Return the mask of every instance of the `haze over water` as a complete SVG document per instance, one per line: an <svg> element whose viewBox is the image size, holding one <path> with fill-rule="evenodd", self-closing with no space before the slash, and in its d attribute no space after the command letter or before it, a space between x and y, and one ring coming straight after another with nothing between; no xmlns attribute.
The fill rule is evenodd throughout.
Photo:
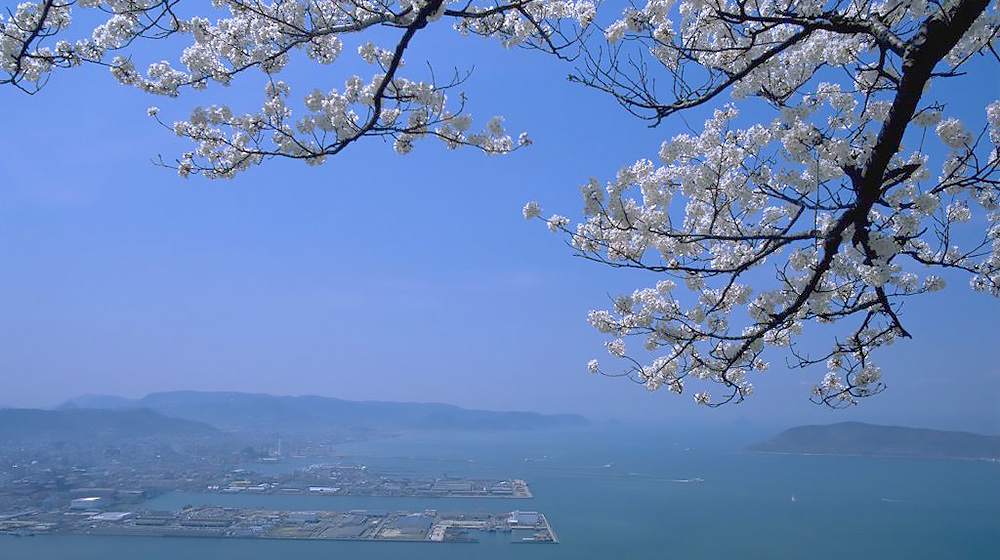
<svg viewBox="0 0 1000 560"><path fill-rule="evenodd" d="M148 502L147 507L165 510L200 504L299 510L394 510L483 511L538 510L546 514L562 544L511 546L503 535L472 534L480 544L446 544L73 536L0 537L3 560L142 558L146 560L285 559L373 558L384 559L485 559L726 558L987 558L1000 547L1000 464L983 462L753 454L739 450L738 443L710 443L692 438L684 442L666 432L618 429L557 432L416 435L342 445L343 463L416 474L524 478L530 483L535 499L447 499L169 494ZM260 469L291 469L334 460L304 458L276 465L253 465ZM682 482L698 477L705 482Z"/></svg>

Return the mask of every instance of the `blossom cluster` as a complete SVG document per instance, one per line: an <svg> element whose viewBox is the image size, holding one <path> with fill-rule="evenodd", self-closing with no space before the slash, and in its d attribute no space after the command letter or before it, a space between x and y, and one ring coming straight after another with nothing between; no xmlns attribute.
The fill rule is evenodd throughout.
<svg viewBox="0 0 1000 560"><path fill-rule="evenodd" d="M477 132L464 108L464 95L457 103L446 94L461 83L461 79L442 84L405 76L403 56L413 38L426 27L447 21L461 33L495 37L508 46L529 46L558 54L572 45L597 14L595 4L589 0L458 1L452 0L305 0L262 2L239 0L213 0L212 7L220 16L213 20L203 16L181 17L170 0L86 0L64 3L40 0L23 3L7 20L0 16L0 70L8 75L0 81L30 90L40 88L54 68L89 63L106 64L120 83L155 94L176 97L186 89L205 89L214 83L227 86L248 69L264 71L270 84L259 112L239 115L230 107L195 108L187 120L162 124L195 142L195 149L178 159L177 166L182 175L200 171L210 177L227 177L275 155L317 164L364 136L388 137L397 153L407 154L419 138L438 138L450 148L469 145L490 154L505 153L531 143L526 134L512 139L497 118ZM342 89L307 94L304 111L294 113L287 89L277 77L298 52L317 64L336 65L343 55L347 36L368 33L379 27L386 29L381 42L362 40L356 55L372 68L367 75L347 75ZM175 59L155 61L144 69L135 65L130 48L135 42L174 36L191 41ZM74 9L86 9L107 17L76 43L64 40Z"/></svg>
<svg viewBox="0 0 1000 560"><path fill-rule="evenodd" d="M765 347L784 348L800 367L825 362L829 371L813 388L816 400L838 407L882 390L882 371L872 360L872 351L909 335L898 316L903 298L943 289L944 281L932 268L950 268L971 272L973 288L1000 296L1000 101L988 105L982 134L948 113L945 100L926 97L909 106L904 78L915 80L918 97L932 76L906 77L907 59L938 39L924 36L930 22L956 22L965 10L973 14L950 50L935 55L953 72L974 53L995 47L1000 33L996 3L959 0L943 5L919 1L828 4L817 0L754 3L731 0L651 0L641 7L627 8L619 19L605 28L604 38L627 64L611 56L600 61L604 66L577 80L614 94L623 105L655 122L673 113L718 100L725 91L732 101L716 110L698 133L680 134L662 143L658 163L643 159L621 169L604 187L594 179L581 187L584 220L574 225L558 215L545 219L537 202L524 207L524 217L544 219L552 230L565 232L578 254L617 267L645 269L670 278L616 299L613 309L591 311L588 321L609 339L607 351L627 365L622 375L591 360L588 371L628 376L651 390L684 391L686 379L709 380L726 388L721 398L699 391L694 400L706 406L741 400L753 392L753 374L767 369ZM798 340L808 322L849 324L827 351L801 351ZM676 99L661 101L638 54L655 59L675 82ZM955 233L968 223L988 224L978 241ZM741 129L743 104L758 123ZM933 152L946 152L939 171L932 170ZM929 127L940 144L933 148L920 127Z"/></svg>

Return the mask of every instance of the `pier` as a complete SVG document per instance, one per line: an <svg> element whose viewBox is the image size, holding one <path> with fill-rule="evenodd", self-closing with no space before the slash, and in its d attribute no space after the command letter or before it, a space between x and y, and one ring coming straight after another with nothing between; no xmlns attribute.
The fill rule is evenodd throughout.
<svg viewBox="0 0 1000 560"><path fill-rule="evenodd" d="M28 513L0 522L0 533L27 535L40 533L172 537L250 538L349 541L380 541L446 543L476 543L475 532L509 533L513 544L556 544L558 540L546 517L538 512L515 511L501 514L479 513L454 513L440 514L435 510L378 513L361 510L342 512L318 511L282 511L211 506L196 506L174 512L141 510L116 512L66 512Z"/></svg>

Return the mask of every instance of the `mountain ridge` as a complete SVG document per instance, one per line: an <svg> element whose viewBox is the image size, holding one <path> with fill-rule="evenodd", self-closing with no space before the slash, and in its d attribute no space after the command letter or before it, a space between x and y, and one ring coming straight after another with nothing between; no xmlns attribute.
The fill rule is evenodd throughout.
<svg viewBox="0 0 1000 560"><path fill-rule="evenodd" d="M58 409L72 407L106 409L148 408L166 416L207 423L225 431L311 432L350 429L419 430L522 430L589 426L589 420L576 414L542 414L531 412L504 412L467 409L450 404L377 401L353 401L312 395L302 396L278 396L260 393L180 391L154 393L135 399L97 395L86 395L65 401Z"/></svg>

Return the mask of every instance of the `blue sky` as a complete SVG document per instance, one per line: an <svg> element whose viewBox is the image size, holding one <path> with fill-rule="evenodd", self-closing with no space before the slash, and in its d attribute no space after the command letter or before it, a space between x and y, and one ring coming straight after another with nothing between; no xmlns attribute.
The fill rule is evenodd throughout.
<svg viewBox="0 0 1000 560"><path fill-rule="evenodd" d="M448 35L417 37L407 60L412 69L431 57L438 73L476 67L463 89L478 123L502 113L511 132L528 131L535 144L507 157L490 157L425 141L403 158L379 140L358 144L316 169L297 162L274 161L230 181L183 180L150 162L159 153L168 159L189 148L144 115L149 104L161 107L164 120L181 117L190 106L228 99L247 109L259 101L261 77L250 74L231 88L164 100L119 87L104 70L90 68L60 73L35 97L1 89L0 244L0 406L50 406L83 393L140 396L150 392L183 389L327 395L346 399L447 402L473 408L576 412L595 418L686 424L788 426L800 423L855 420L1000 432L1000 306L996 300L969 291L963 277L952 277L948 290L908 302L903 315L913 337L879 353L889 391L848 411L832 412L808 403L809 390L822 371L786 371L779 356L747 404L720 410L697 409L689 395L652 394L626 381L587 375L586 360L606 357L602 338L585 323L588 309L605 307L610 296L656 282L654 276L609 270L577 258L538 222L526 223L519 212L527 200L539 200L547 211L579 217L578 186L592 175L606 181L621 166L657 153L660 142L681 130L677 120L653 130L626 114L612 100L566 82L568 68L533 52L505 51L490 42ZM346 75L338 65L319 69L301 64L290 69L293 101L313 89L339 87ZM963 95L997 96L997 87ZM345 47L345 63L356 57Z"/></svg>

